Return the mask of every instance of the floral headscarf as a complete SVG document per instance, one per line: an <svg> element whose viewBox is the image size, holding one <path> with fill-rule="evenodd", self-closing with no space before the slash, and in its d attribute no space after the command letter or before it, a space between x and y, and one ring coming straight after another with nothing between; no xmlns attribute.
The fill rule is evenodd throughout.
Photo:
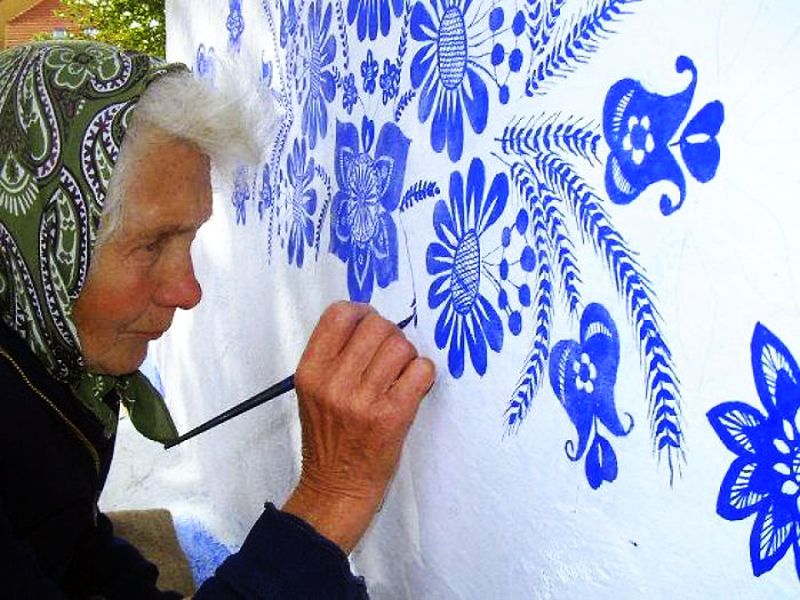
<svg viewBox="0 0 800 600"><path fill-rule="evenodd" d="M140 372L117 378L86 373L70 311L86 282L108 186L132 112L148 85L168 72L185 68L181 65L167 65L149 56L122 51L96 42L39 42L0 53L0 317L25 340L52 376L69 384L79 399L99 418L109 436L115 431L117 416L101 399L115 387L137 430L151 439L165 441L178 435L161 397Z"/></svg>

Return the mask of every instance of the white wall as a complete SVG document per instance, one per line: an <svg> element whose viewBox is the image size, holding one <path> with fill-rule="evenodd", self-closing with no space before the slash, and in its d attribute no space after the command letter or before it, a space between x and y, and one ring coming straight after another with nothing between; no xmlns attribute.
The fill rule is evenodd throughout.
<svg viewBox="0 0 800 600"><path fill-rule="evenodd" d="M560 2L450 1L443 27L429 0L421 0L396 17L389 2L390 30L358 37L358 16L348 23L348 2L333 1L328 35L318 34L328 1L309 27L310 0L297 2L298 28L290 29L288 2L241 0L242 33L234 27L239 2L171 0L168 4L168 56L209 72L198 56L235 60L257 75L271 62L271 84L287 116L270 165L271 204L258 214L264 188L261 171L247 172L238 212L230 189L217 190L213 217L195 246L198 275L205 286L203 303L180 318L154 355L180 430L185 430L291 373L316 319L330 300L360 296L348 287L348 264L329 251L340 162L364 150L363 140L348 141L336 122L351 123L360 135L364 115L375 122L369 164L382 153L402 169L402 139L380 146L379 132L401 132L410 142L397 193L404 194L415 182L434 182L440 191L403 210L385 199L395 193L380 187L387 216L397 229L396 282L375 286L368 300L397 321L408 315L416 297L417 326L407 331L421 350L437 361L439 380L421 409L385 506L352 558L376 598L789 598L800 591L800 509L788 481L800 473L799 394L779 385L781 414L741 439L756 440L751 459L765 486L750 516L731 522L716 512L723 479L734 459L706 417L713 408L737 399L766 415L751 368L751 339L759 321L787 346L771 355L786 370L794 367L776 357L800 350L796 256L800 254L795 194L800 172L796 150L800 121L795 107L800 49L798 4L785 1ZM199 515L229 544L241 540L267 497L281 503L299 473L295 399L286 396L165 454L123 435L108 505L157 503ZM480 280L463 242L458 274L497 310L503 235L522 207L532 220L550 192L564 217L563 238L553 235L553 224L514 235L506 253L513 263L525 244L545 253L531 274L511 264L511 279L530 285L533 307L523 309L519 336L502 311L502 350L488 348L485 375L466 353L460 378L433 334L444 305L431 306L428 294L435 280L425 260L437 240L435 206L451 197L451 172L467 178L474 157L485 166L485 198L495 177L510 181L505 211L480 234ZM545 344L562 372L563 406L549 379L547 356L527 417L509 432L507 410L535 343L537 293L545 264L551 267L553 286ZM318 199L311 218L320 243L305 247L303 265L289 264L289 242L296 179L288 176L295 139L316 163L309 185ZM720 159L687 156L675 143L701 108L719 100L725 118L716 137L711 112L703 123L720 146ZM596 201L630 252L625 255L598 231L582 233L569 199L585 192L580 181L593 188ZM649 305L658 310L657 330L635 324L647 308L631 307L612 276L627 257L638 262L629 275L650 280ZM450 146L437 153L431 134L440 98L451 87L461 103L463 151L458 154L453 124ZM681 432L671 453L653 448L670 425L648 413L648 399L660 390L652 382L662 364ZM328 103L325 85L303 75L304 58L318 58L332 35L336 55L320 69L339 82L352 73L359 99L348 113L341 84ZM508 124L541 129L550 119L582 130L559 145L554 128L528 139L524 154L504 153L501 139ZM787 533L759 559L750 557L750 532L771 505L783 509L774 522ZM560 240L579 268L575 313L569 313L551 247ZM579 438L568 414L607 440L617 457L614 477L606 452L569 459ZM396 121L397 97L382 98L383 59L397 60L405 39L398 93L416 92ZM582 310L594 302L606 308L606 334L580 340ZM678 187L656 174L671 164L685 179L685 202L667 217L658 209L662 193L677 201ZM678 56L690 57L698 76L688 108L675 96L689 87L691 74L675 72ZM301 123L314 92L327 116L327 130ZM361 66L370 50L379 64L374 94L365 91ZM603 180L611 156L632 159L615 185ZM439 94L429 115L419 113L427 73ZM629 104L614 103L603 117L606 97L613 85L633 93ZM544 185L534 200L519 193L519 172ZM639 345L640 335L653 336L672 353L668 364L653 359L663 350ZM528 42L551 18L553 26L541 55ZM542 63L543 94L525 95L526 82ZM582 23L604 28L589 30L580 51L569 34ZM476 93L478 79L487 87L486 102L463 103ZM464 13L467 63L455 32ZM518 37L509 25L520 10L527 25ZM491 52L497 42L504 47L503 61L493 69ZM518 73L508 67L513 48L523 52ZM414 58L427 47L434 53L429 68ZM584 354L596 369L573 372ZM613 432L614 414L633 430ZM608 481L595 481L598 455ZM499 102L502 84L509 86L510 101ZM686 161L707 171L694 178ZM651 145L641 117L650 116ZM552 15L536 22L537 7ZM473 297L455 295L462 308ZM614 203L631 190L632 202ZM619 132L610 130L616 108ZM434 26L426 35L424 12ZM588 142L587 157L574 150Z"/></svg>

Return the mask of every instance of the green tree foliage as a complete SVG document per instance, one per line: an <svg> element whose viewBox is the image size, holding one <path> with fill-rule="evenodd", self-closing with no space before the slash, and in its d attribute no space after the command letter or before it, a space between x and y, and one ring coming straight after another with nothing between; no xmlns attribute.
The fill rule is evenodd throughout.
<svg viewBox="0 0 800 600"><path fill-rule="evenodd" d="M61 8L55 11L57 15L69 19L76 24L81 33L69 36L81 39L94 39L126 49L138 51L161 57L165 56L166 35L165 26L165 0L61 0Z"/></svg>

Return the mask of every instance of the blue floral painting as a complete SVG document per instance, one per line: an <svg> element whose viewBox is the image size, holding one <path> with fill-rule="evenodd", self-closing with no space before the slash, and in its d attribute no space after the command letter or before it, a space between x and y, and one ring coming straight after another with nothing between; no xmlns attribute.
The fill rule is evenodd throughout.
<svg viewBox="0 0 800 600"><path fill-rule="evenodd" d="M487 126L489 96L486 84L483 79L486 75L468 51L470 41L467 14L469 7L474 4L468 0L444 3L443 7L429 5L423 0L415 3L411 15L411 37L422 44L412 59L410 73L412 86L419 91L418 115L420 122L426 122L432 117L430 129L430 142L434 151L442 152L446 145L449 158L454 162L462 157L464 143L464 122L466 118L472 130L479 135Z"/></svg>
<svg viewBox="0 0 800 600"><path fill-rule="evenodd" d="M270 257L274 235L291 263L299 268L336 256L351 300L369 302L403 276L409 278L398 288L414 311L424 306L436 324L428 334L447 360L447 373L455 379L488 376L513 335L526 350L516 360L519 376L510 391L502 418L506 433L515 433L535 412L535 399L549 383L577 432L566 454L571 461L584 461L587 481L596 490L616 480L622 461L618 439L631 432L632 417L616 413L614 389L620 340L616 326L628 328L641 360L642 397L648 419L651 448L657 464L666 466L671 485L686 463L680 378L659 312L657 290L628 234L617 226L616 215L657 182L672 182L660 204L663 214L673 214L693 192L686 175L701 183L712 182L722 159L723 104L714 100L695 110L692 102L704 93L698 73L706 66L685 56L653 68L659 73L688 80L675 95L656 95L625 70L609 74L609 87L581 100L596 110L575 113L566 97L558 113L547 112L541 99L588 64L625 19L633 18L639 0L593 0L569 4L564 0L528 0L520 4L478 0L261 0L277 49L271 77L285 116L269 163L262 172L258 204ZM618 294L619 306L591 303L584 278L601 264L608 284ZM562 360L571 361L570 381L549 371ZM424 271L413 247L426 249ZM590 331L584 319L607 332ZM434 223L425 232L417 223ZM620 310L626 319L610 320Z"/></svg>
<svg viewBox="0 0 800 600"><path fill-rule="evenodd" d="M485 167L480 159L472 159L465 184L460 171L451 173L449 189L449 203L439 199L434 208L433 223L437 240L427 247L426 266L428 273L435 276L428 293L429 308L441 310L434 331L434 338L438 349L448 348L448 369L455 378L461 377L464 372L466 353L477 375L485 374L487 367L487 347L499 353L503 345L503 324L496 310L481 292L482 271L481 236L501 217L506 205L509 189L507 176L503 173L495 175L487 190Z"/></svg>
<svg viewBox="0 0 800 600"><path fill-rule="evenodd" d="M336 85L330 66L336 55L336 39L329 33L332 16L332 4L325 4L324 14L322 0L312 0L309 7L308 18L308 26L307 53L304 58L303 72L306 97L302 113L302 134L307 138L310 149L316 148L318 137L326 137L328 126L327 104L333 101L336 93Z"/></svg>
<svg viewBox="0 0 800 600"><path fill-rule="evenodd" d="M679 197L675 202L666 193L661 197L660 210L666 216L681 208L686 196L686 184L684 174L672 150L673 138L688 113L697 83L697 71L692 59L681 55L676 62L677 73L690 72L692 79L687 89L672 96L663 96L646 91L639 81L625 79L614 84L607 94L603 111L603 131L611 150L606 169L605 182L609 197L615 203L626 204L634 200L649 186L660 181L672 182L678 189ZM703 107L687 125L678 142L687 169L697 180L704 183L713 179L720 161L720 148L716 137L724 120L723 104L715 100Z"/></svg>
<svg viewBox="0 0 800 600"><path fill-rule="evenodd" d="M591 487L597 490L604 481L612 482L617 478L618 470L617 457L608 439L600 433L599 426L603 425L608 432L615 436L626 436L633 428L633 417L626 415L628 423L624 425L617 412L614 391L620 356L620 343L616 325L605 307L596 303L588 304L581 317L579 340L561 340L553 348L549 365L549 376L552 389L575 427L578 436L577 445L571 440L566 443L565 450L569 460L578 461L586 454L585 473Z"/></svg>
<svg viewBox="0 0 800 600"><path fill-rule="evenodd" d="M391 123L385 123L374 143L374 123L364 116L359 133L354 124L337 122L336 141L336 181L338 188L331 205L330 251L347 265L347 280L350 300L369 302L372 296L375 283L383 289L398 278L398 242L397 227L392 214L399 207L410 140L403 135L398 127Z"/></svg>
<svg viewBox="0 0 800 600"><path fill-rule="evenodd" d="M724 445L736 456L721 482L717 504L717 512L724 520L737 521L755 515L749 543L753 574L758 577L769 571L793 548L795 569L800 578L800 370L794 358L782 341L761 323L757 323L751 340L751 361L755 387L762 409L741 401L726 402L712 408L707 415L710 423Z"/></svg>

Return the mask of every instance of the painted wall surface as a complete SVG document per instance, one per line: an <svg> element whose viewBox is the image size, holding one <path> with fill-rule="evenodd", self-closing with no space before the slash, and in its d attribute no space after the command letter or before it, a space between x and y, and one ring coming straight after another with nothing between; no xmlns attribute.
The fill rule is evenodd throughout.
<svg viewBox="0 0 800 600"><path fill-rule="evenodd" d="M243 64L273 90L285 116L267 164L237 172L234 185L216 190L215 213L195 244L197 270L206 292L200 307L180 317L153 355L178 426L184 431L292 372L315 321L327 303L341 297L370 302L395 321L413 316L407 335L438 364L438 382L421 409L383 509L351 559L376 598L790 598L800 594L800 375L794 356L800 356L798 207L800 115L794 108L800 83L800 4L793 1L597 0L171 0L168 4L168 55L212 80L221 59ZM229 543L241 540L266 499L282 502L299 474L295 399L286 396L153 460L142 460L124 440L112 495L149 488L206 517ZM154 470L135 483L145 461Z"/></svg>

